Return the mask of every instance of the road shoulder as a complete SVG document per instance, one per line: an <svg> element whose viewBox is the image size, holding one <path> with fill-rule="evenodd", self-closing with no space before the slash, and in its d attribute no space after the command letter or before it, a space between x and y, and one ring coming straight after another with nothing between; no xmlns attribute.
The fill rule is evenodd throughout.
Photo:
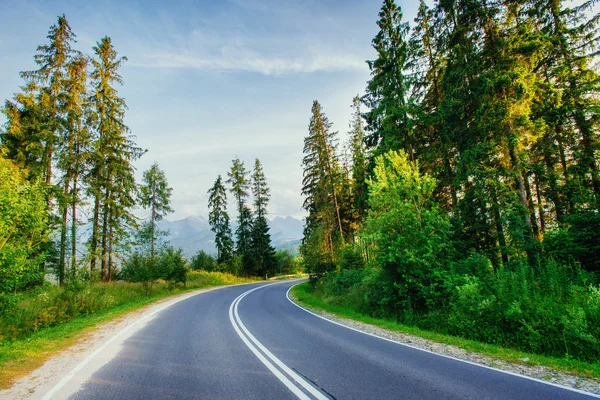
<svg viewBox="0 0 600 400"><path fill-rule="evenodd" d="M293 290L288 290L288 299L298 306L329 320L356 330L397 342L416 348L464 361L544 381L551 384L564 386L600 396L600 380L583 377L567 372L560 371L544 366L527 364L525 359L522 363L515 363L470 351L452 345L440 343L409 334L395 331L337 315L323 309L302 302L294 295Z"/></svg>
<svg viewBox="0 0 600 400"><path fill-rule="evenodd" d="M79 386L96 371L113 359L120 349L123 342L150 322L158 312L178 302L201 293L239 285L225 285L221 286L200 289L161 299L148 305L123 314L109 321L84 330L78 334L74 344L45 361L43 365L30 373L14 381L11 387L0 391L0 400L41 399L51 391L56 390L57 398L67 398L66 394L78 390ZM80 369L73 374L75 367ZM69 377L69 383L64 380Z"/></svg>

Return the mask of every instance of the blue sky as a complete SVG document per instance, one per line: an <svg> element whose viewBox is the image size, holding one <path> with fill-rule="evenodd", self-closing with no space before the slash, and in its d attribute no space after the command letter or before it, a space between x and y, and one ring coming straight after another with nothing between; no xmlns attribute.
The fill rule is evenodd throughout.
<svg viewBox="0 0 600 400"><path fill-rule="evenodd" d="M176 219L191 215L207 215L207 191L219 173L225 176L233 158L240 157L250 169L256 157L262 161L272 193L270 216L283 215L301 216L302 143L307 130L312 100L318 99L342 139L347 131L352 97L363 92L370 75L365 60L375 57L370 42L377 32L376 20L382 0L300 0L146 1L16 1L0 0L0 100L11 98L21 84L18 71L34 69L33 56L38 45L45 44L48 29L56 20L57 15L64 13L78 39L77 49L91 55L95 41L106 35L111 37L118 52L130 59L121 70L125 85L119 90L130 108L125 119L139 145L150 150L136 165L139 174L156 160L164 170L174 191L172 201L175 212L167 218ZM417 1L398 1L411 21L416 12Z"/></svg>

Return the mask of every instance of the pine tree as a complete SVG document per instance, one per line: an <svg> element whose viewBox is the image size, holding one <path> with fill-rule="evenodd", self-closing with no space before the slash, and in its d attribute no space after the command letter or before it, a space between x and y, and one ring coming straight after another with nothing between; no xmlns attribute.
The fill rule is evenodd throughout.
<svg viewBox="0 0 600 400"><path fill-rule="evenodd" d="M27 90L37 90L38 100L43 109L41 125L38 133L44 149L42 159L43 176L46 184L50 184L53 176L52 169L55 158L55 153L64 124L64 112L59 101L64 94L64 85L68 75L68 66L75 52L70 46L75 41L75 37L64 15L58 17L57 24L52 25L48 34L49 44L38 46L35 61L40 68L34 71L21 72L21 76L30 82L34 82L38 85L26 85Z"/></svg>
<svg viewBox="0 0 600 400"><path fill-rule="evenodd" d="M228 178L227 183L230 184L230 190L237 202L238 214L238 225L235 233L236 239L236 252L242 257L242 266L245 273L250 273L252 269L251 246L252 224L252 215L251 211L246 204L246 200L249 194L250 185L249 172L246 170L243 162L236 158L233 161L232 169L228 172Z"/></svg>
<svg viewBox="0 0 600 400"><path fill-rule="evenodd" d="M233 257L233 241L231 235L231 231L229 223L230 219L227 210L227 194L222 182L222 178L220 174L212 187L208 192L209 196L208 208L209 206L209 222L211 229L215 234L215 244L217 251L217 263L231 264Z"/></svg>
<svg viewBox="0 0 600 400"><path fill-rule="evenodd" d="M409 24L402 22L402 11L393 0L384 0L377 24L380 30L372 42L373 48L377 51L378 59L367 61L372 77L367 85L366 92L362 99L369 110L365 115L368 131L367 144L372 147L377 147L375 154L382 154L389 150L404 149L414 159L414 147L412 136L412 124L409 114L408 93L410 81L403 71L408 63L408 44L406 38L409 31Z"/></svg>
<svg viewBox="0 0 600 400"><path fill-rule="evenodd" d="M259 159L256 159L253 173L251 179L252 192L254 197L254 205L255 213L252 225L251 242L251 249L255 273L260 276L271 273L275 270L277 262L275 256L275 250L272 246L268 223L266 218L268 202L270 198L270 191L267 185L263 169Z"/></svg>
<svg viewBox="0 0 600 400"><path fill-rule="evenodd" d="M92 220L92 235L90 239L91 269L95 270L99 246L101 253L101 275L104 280L112 280L113 254L115 245L121 245L128 237L129 228L137 226L137 222L131 211L135 204L137 188L132 162L144 153L127 135L128 129L124 122L124 117L126 106L124 99L119 97L115 85L123 83L118 71L127 58L118 56L109 37L105 37L93 48L97 58L92 59L93 70L91 74L93 90L91 101L95 114L96 136L92 150L90 171L88 175L89 194L94 198L94 208Z"/></svg>
<svg viewBox="0 0 600 400"><path fill-rule="evenodd" d="M360 106L360 99L358 95L353 98L352 110L352 119L350 123L350 143L352 163L352 168L351 172L352 178L352 196L354 200L354 208L357 213L357 220L362 221L366 215L367 207L367 198L368 194L366 181L368 172L368 155L365 143L365 139L364 124Z"/></svg>
<svg viewBox="0 0 600 400"><path fill-rule="evenodd" d="M165 216L173 211L170 205L170 199L173 189L168 184L164 171L160 169L159 165L155 162L148 170L143 173L142 183L139 187L139 202L141 206L150 210L149 231L150 235L151 257L155 256L155 243L157 236L157 232L156 222L161 221Z"/></svg>
<svg viewBox="0 0 600 400"><path fill-rule="evenodd" d="M57 167L63 173L60 181L63 189L62 197L59 202L62 219L59 269L63 278L66 265L67 237L69 208L71 212L71 273L76 274L77 244L77 206L81 200L78 186L80 176L84 173L89 153L90 138L89 131L86 121L89 111L87 100L87 73L88 59L79 53L68 65L68 79L64 82L65 93L61 100L61 108L65 111L64 128L64 135L61 139L62 144L58 148L58 158Z"/></svg>
<svg viewBox="0 0 600 400"><path fill-rule="evenodd" d="M340 182L341 175L336 152L336 138L337 132L330 131L332 125L324 113L318 101L313 101L312 114L309 125L309 134L304 140L304 152L303 165L304 171L302 193L305 197L304 208L308 213L305 226L305 239L316 229L325 234L326 246L333 255L334 248L338 242L344 243L344 235L339 202Z"/></svg>

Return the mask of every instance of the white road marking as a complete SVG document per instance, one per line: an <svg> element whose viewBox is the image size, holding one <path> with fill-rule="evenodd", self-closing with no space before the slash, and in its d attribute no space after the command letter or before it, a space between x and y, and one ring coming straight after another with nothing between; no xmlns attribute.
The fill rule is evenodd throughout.
<svg viewBox="0 0 600 400"><path fill-rule="evenodd" d="M278 283L273 283L255 288L243 293L234 300L230 307L229 314L231 322L236 332L244 342L263 364L300 399L311 399L303 392L275 367L274 363L284 372L311 394L318 400L328 400L328 397L325 396L313 386L286 365L266 348L263 344L254 337L244 325L239 315L238 306L241 300L247 295L255 291ZM260 349L273 363L266 359L258 349Z"/></svg>
<svg viewBox="0 0 600 400"><path fill-rule="evenodd" d="M600 395L595 394L581 390L549 382L543 380L512 372L503 370L488 366L446 355L438 353L425 349L414 346L370 333L342 324L317 314L301 306L290 299L289 293L293 287L304 282L300 282L293 285L288 288L286 295L287 300L295 306L312 315L326 321L353 331L370 336L399 345L432 354L464 363L503 373L556 387L600 399Z"/></svg>
<svg viewBox="0 0 600 400"><path fill-rule="evenodd" d="M165 309L175 304L188 299L191 297L212 291L234 286L245 285L247 284L241 284L237 285L231 285L218 287L207 289L203 289L196 293L192 293L185 295L178 299L168 303L168 304L144 316L135 322L119 332L92 353L76 366L42 397L42 400L50 400L68 383L74 378L79 371L80 371L96 357L102 353L105 349L126 334L131 332L143 322L146 322Z"/></svg>

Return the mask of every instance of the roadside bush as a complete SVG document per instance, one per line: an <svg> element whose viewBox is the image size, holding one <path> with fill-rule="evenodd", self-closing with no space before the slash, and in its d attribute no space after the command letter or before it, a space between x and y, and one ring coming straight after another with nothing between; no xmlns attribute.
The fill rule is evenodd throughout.
<svg viewBox="0 0 600 400"><path fill-rule="evenodd" d="M163 278L171 284L183 283L185 287L187 279L188 266L181 249L176 250L172 248L166 248L161 254L158 262L164 265L160 268L164 274Z"/></svg>
<svg viewBox="0 0 600 400"><path fill-rule="evenodd" d="M140 283L144 289L147 296L149 295L154 284L165 275L165 271L161 270L162 263L160 263L158 258L140 254L141 253L135 253L125 262L121 272L121 276L125 281L133 283Z"/></svg>
<svg viewBox="0 0 600 400"><path fill-rule="evenodd" d="M535 353L558 357L569 357L590 362L600 360L600 290L593 276L574 266L565 266L550 260L537 270L532 269L526 262L517 260L505 269L493 271L490 262L483 256L474 254L462 261L453 263L451 271L440 277L444 289L448 294L448 299L425 311L404 308L398 301L397 281L387 271L368 268L328 273L311 285L312 292L329 304L348 308L374 317L387 318L424 329Z"/></svg>
<svg viewBox="0 0 600 400"><path fill-rule="evenodd" d="M220 267L214 257L202 250L200 250L196 255L192 257L191 262L191 270L202 270L209 271L219 270L219 266Z"/></svg>
<svg viewBox="0 0 600 400"><path fill-rule="evenodd" d="M25 174L10 161L0 155L0 293L21 290L43 282L45 272L43 262L45 258L44 250L47 242L48 224L47 208L45 190L41 183L31 183L26 179Z"/></svg>
<svg viewBox="0 0 600 400"><path fill-rule="evenodd" d="M396 300L403 309L412 312L421 312L437 308L439 302L447 302L448 294L442 281L450 261L450 221L434 202L433 193L437 183L435 179L427 175L420 174L417 164L408 160L407 153L391 151L376 158L374 172L374 179L368 181L370 210L364 227L363 238L365 243L372 243L373 257L371 263L386 270L394 282Z"/></svg>
<svg viewBox="0 0 600 400"><path fill-rule="evenodd" d="M143 283L112 282L107 283L101 282L87 283L81 281L61 287L48 284L26 291L0 295L0 342L26 336L49 327L60 325L79 317L95 314L128 304L151 302ZM227 273L199 271L191 271L186 274L187 289L200 288L228 284L241 283L250 281ZM175 293L182 289L158 280L153 285L152 296L156 298ZM143 262L139 258L134 262Z"/></svg>

